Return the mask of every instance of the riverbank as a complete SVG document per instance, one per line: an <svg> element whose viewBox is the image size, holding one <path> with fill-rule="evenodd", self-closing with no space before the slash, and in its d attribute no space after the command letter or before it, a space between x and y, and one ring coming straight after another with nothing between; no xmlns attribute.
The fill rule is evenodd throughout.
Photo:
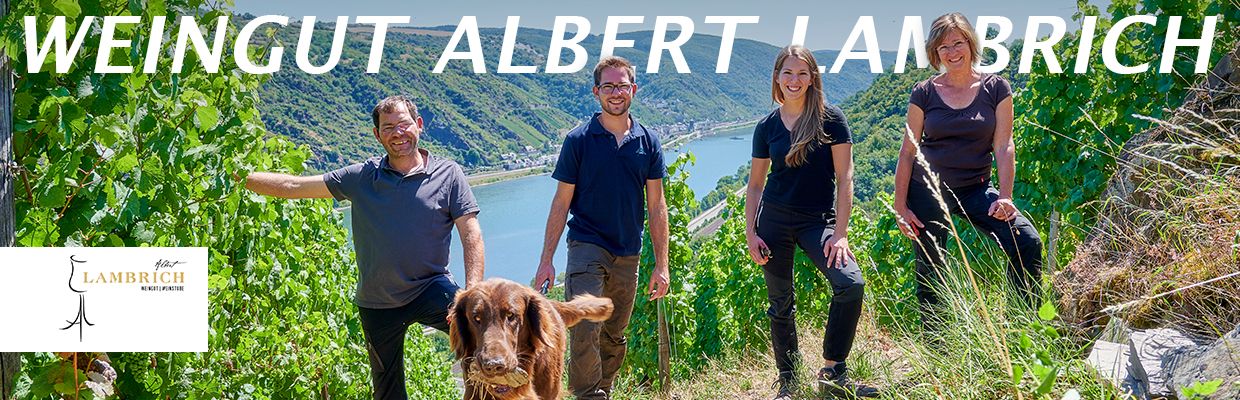
<svg viewBox="0 0 1240 400"><path fill-rule="evenodd" d="M532 167L503 171L475 174L467 176L467 181L471 187L478 187L520 178L530 176L548 174L552 172L553 165L541 165Z"/></svg>
<svg viewBox="0 0 1240 400"><path fill-rule="evenodd" d="M670 141L663 143L663 148L671 149L693 140L718 134L728 131L755 126L760 118L747 121L730 122L718 124L704 129L698 129L683 135L678 136Z"/></svg>
<svg viewBox="0 0 1240 400"><path fill-rule="evenodd" d="M468 183L473 187L478 187L530 176L550 174L553 168L551 164L503 171L490 171L471 174L467 176ZM758 119L748 121L730 122L717 124L710 127L696 130L676 137L670 141L663 143L664 149L674 149L691 141L756 125Z"/></svg>
<svg viewBox="0 0 1240 400"><path fill-rule="evenodd" d="M505 171L492 171L472 177L474 197L482 211L478 221L486 237L487 269L488 276L500 277L520 282L528 281L532 277L541 255L548 208L556 190L557 182L545 175L551 171L549 167L543 170L533 169ZM749 140L737 140L739 136L747 135L747 129L735 128L682 143L676 150L668 149L666 156L669 161L681 153L692 152L697 156L697 162L683 167L688 176L684 181L694 193L709 193L715 188L720 178L734 174L738 166L750 159L751 146ZM452 240L449 266L454 276L463 276L463 252L458 240ZM568 261L566 247L561 245L557 247L553 262L561 266ZM344 209L344 224L351 228L352 220L348 209Z"/></svg>

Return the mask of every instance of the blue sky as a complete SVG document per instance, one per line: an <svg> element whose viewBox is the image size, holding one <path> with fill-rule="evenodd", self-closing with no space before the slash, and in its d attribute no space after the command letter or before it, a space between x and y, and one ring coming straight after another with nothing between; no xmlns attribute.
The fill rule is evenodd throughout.
<svg viewBox="0 0 1240 400"><path fill-rule="evenodd" d="M791 40L795 18L800 15L810 16L805 44L812 49L837 49L842 47L859 16L874 16L880 46L885 50L896 50L904 15L921 15L926 27L934 17L957 10L974 19L979 15L1006 16L1014 22L1013 38L1023 37L1027 18L1032 15L1061 16L1067 21L1069 32L1076 29L1070 18L1077 10L1076 0L1005 1L1001 0L923 1L849 0L845 1L785 0L740 1L728 0L704 1L644 0L612 1L476 1L472 0L400 1L362 0L332 1L266 0L236 0L236 10L260 15L279 14L299 19L306 15L314 15L321 21L334 21L336 16L383 15L410 16L414 26L456 25L462 16L474 15L482 27L502 27L510 15L521 16L521 27L550 29L556 16L583 16L591 20L591 34L602 34L608 16L645 16L644 24L621 25L621 32L653 30L656 16L687 16L694 20L696 34L720 35L722 29L720 24L705 24L704 17L708 15L755 15L760 17L759 23L740 26L736 36L779 45L785 45Z"/></svg>

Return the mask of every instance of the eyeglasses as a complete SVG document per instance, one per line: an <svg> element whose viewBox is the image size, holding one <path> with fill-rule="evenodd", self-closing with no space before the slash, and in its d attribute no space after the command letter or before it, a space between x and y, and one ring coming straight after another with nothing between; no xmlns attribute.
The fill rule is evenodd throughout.
<svg viewBox="0 0 1240 400"><path fill-rule="evenodd" d="M389 126L382 129L381 132L386 135L390 135L394 134L398 132L407 132L413 127L414 123L412 122L406 122L393 126Z"/></svg>
<svg viewBox="0 0 1240 400"><path fill-rule="evenodd" d="M604 94L627 93L631 93L634 85L625 83L625 84L609 84L605 84L597 86L600 92Z"/></svg>
<svg viewBox="0 0 1240 400"><path fill-rule="evenodd" d="M944 45L937 47L937 51L941 53L946 52L950 49L951 50L960 50L966 48L969 44L969 42L961 40L959 40L950 45Z"/></svg>

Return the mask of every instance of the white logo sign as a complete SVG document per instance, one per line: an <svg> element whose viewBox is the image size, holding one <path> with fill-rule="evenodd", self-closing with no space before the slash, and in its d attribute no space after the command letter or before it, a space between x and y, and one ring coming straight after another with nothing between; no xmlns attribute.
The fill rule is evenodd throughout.
<svg viewBox="0 0 1240 400"><path fill-rule="evenodd" d="M202 352L208 349L208 302L207 297L208 255L207 248L0 248L0 313L4 327L0 332L0 352Z"/></svg>

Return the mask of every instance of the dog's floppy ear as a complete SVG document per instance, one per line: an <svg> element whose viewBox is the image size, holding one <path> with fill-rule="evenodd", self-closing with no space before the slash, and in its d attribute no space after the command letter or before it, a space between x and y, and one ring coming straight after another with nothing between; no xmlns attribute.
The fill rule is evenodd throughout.
<svg viewBox="0 0 1240 400"><path fill-rule="evenodd" d="M449 343L454 352L457 359L462 359L471 355L475 352L475 342L468 317L467 312L470 301L466 291L461 291L457 295L450 309L447 317L449 326Z"/></svg>
<svg viewBox="0 0 1240 400"><path fill-rule="evenodd" d="M531 289L527 288L525 295L527 304L525 310L525 324L530 334L532 345L537 349L538 347L547 348L552 348L550 333L552 329L550 318L547 301L537 294Z"/></svg>

